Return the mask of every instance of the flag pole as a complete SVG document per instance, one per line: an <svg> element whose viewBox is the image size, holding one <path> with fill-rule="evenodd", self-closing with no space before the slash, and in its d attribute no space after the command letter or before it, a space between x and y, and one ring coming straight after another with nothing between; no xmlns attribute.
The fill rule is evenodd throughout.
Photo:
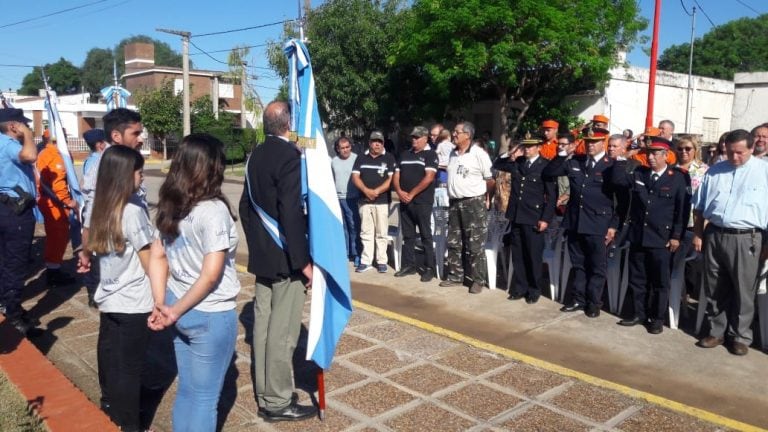
<svg viewBox="0 0 768 432"><path fill-rule="evenodd" d="M317 374L318 400L318 410L320 419L322 422L325 418L325 410L326 406L325 395L324 370L320 369Z"/></svg>

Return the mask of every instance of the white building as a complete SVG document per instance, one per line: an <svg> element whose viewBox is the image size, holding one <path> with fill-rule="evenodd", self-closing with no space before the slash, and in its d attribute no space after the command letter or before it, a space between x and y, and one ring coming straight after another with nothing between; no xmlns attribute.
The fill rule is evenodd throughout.
<svg viewBox="0 0 768 432"><path fill-rule="evenodd" d="M760 124L768 122L768 72L754 72L752 73L736 73L734 77L735 90L735 94L731 120L731 126L735 129L739 128L749 130Z"/></svg>

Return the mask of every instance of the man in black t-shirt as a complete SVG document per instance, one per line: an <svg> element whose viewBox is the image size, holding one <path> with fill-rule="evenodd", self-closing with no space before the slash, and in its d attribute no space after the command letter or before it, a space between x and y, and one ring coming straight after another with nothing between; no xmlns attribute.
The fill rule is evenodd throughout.
<svg viewBox="0 0 768 432"><path fill-rule="evenodd" d="M386 254L388 239L390 192L390 186L395 167L395 161L392 155L384 150L384 135L378 131L373 131L370 136L368 153L357 156L352 172L352 180L354 184L361 192L361 196L359 208L361 221L360 236L363 248L359 265L355 272L363 272L372 268L374 254L376 258L376 268L379 273L387 273L387 258Z"/></svg>
<svg viewBox="0 0 768 432"><path fill-rule="evenodd" d="M400 217L401 227L404 243L402 251L402 267L394 276L400 277L417 273L415 262L415 252L416 226L418 226L425 254L425 269L421 277L421 282L429 282L435 277L435 260L431 228L431 215L435 189L435 177L438 166L438 156L428 145L428 130L422 126L416 126L411 133L412 148L402 152L394 176L393 184L400 201Z"/></svg>

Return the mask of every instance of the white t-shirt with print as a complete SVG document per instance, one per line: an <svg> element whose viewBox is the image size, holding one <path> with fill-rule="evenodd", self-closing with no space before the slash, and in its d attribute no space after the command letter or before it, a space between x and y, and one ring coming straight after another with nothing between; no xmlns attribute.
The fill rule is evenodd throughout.
<svg viewBox="0 0 768 432"><path fill-rule="evenodd" d="M492 164L489 156L483 149L476 145L471 145L468 150L461 154L455 148L451 153L447 169L448 177L448 194L451 199L466 198L482 196L486 193L487 189L486 181L492 178L491 168Z"/></svg>
<svg viewBox="0 0 768 432"><path fill-rule="evenodd" d="M114 252L103 255L99 255L100 281L94 297L100 311L106 313L142 313L151 312L154 304L149 280L139 260L138 251L151 243L155 237L155 230L151 224L147 211L140 205L136 203L135 198L127 203L123 211L122 222L122 228L126 243L124 251L120 254Z"/></svg>
<svg viewBox="0 0 768 432"><path fill-rule="evenodd" d="M225 203L218 199L199 202L179 224L180 236L172 242L163 241L170 271L168 287L177 298L181 298L191 287L200 276L205 254L225 250L226 254L224 270L221 279L212 290L194 309L205 312L216 312L230 310L236 307L235 298L241 289L234 265L238 236L236 226Z"/></svg>

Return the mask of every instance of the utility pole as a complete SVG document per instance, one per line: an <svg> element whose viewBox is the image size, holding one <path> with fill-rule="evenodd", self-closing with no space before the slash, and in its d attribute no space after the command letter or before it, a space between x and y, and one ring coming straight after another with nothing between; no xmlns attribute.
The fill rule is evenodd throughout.
<svg viewBox="0 0 768 432"><path fill-rule="evenodd" d="M190 108L189 79L189 40L192 32L159 28L155 31L182 36L183 76L183 133L185 136L191 134Z"/></svg>
<svg viewBox="0 0 768 432"><path fill-rule="evenodd" d="M649 82L646 119L645 126L647 128L652 126L653 122L654 99L655 93L655 87L657 67L658 47L658 37L660 20L661 4L661 0L655 0L655 6L651 52L650 65Z"/></svg>
<svg viewBox="0 0 768 432"><path fill-rule="evenodd" d="M694 48L695 26L696 7L693 5L692 12L692 19L690 43L689 61L688 82L688 86L687 101L685 117L685 130L687 133L691 133L691 124L692 120L690 114L692 102L693 89L692 88L692 74L693 52Z"/></svg>
<svg viewBox="0 0 768 432"><path fill-rule="evenodd" d="M241 129L245 129L247 125L246 116L246 92L247 70L246 68L248 63L244 60L241 60L242 69L241 74Z"/></svg>

